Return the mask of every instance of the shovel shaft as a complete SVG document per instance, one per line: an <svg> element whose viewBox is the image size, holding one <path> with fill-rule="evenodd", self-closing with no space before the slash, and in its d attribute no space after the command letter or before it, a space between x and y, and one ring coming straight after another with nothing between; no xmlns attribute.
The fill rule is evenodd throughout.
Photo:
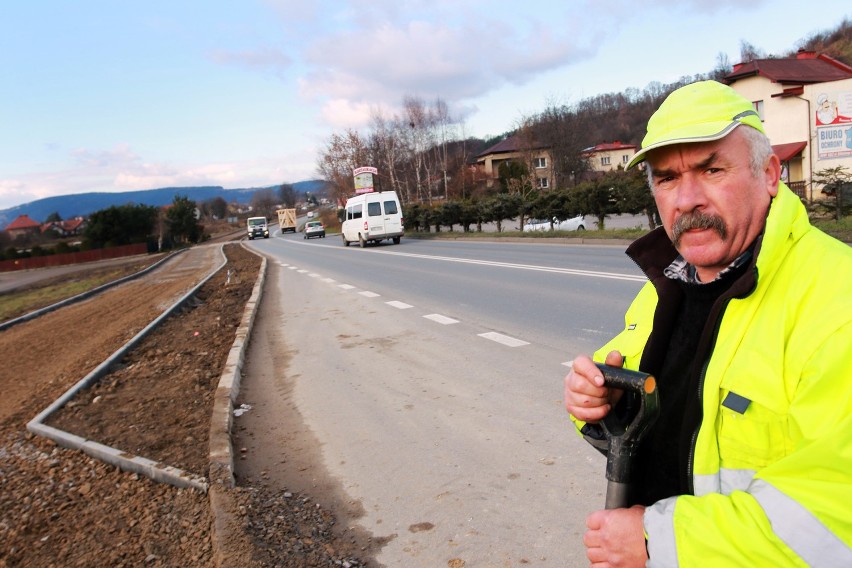
<svg viewBox="0 0 852 568"><path fill-rule="evenodd" d="M606 509L626 508L628 504L629 488L629 484L615 481L608 481L607 488L605 506Z"/></svg>

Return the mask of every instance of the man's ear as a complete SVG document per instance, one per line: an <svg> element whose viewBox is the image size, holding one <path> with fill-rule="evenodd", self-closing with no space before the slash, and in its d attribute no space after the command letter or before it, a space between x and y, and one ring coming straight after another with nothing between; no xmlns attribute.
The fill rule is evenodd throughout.
<svg viewBox="0 0 852 568"><path fill-rule="evenodd" d="M767 190L770 196L773 197L777 196L780 179L781 168L778 156L773 153L769 158L763 172L765 181L767 185Z"/></svg>

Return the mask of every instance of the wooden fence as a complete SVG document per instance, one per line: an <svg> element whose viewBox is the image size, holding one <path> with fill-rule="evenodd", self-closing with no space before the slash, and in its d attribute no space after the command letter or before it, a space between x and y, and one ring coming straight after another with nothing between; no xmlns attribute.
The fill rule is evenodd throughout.
<svg viewBox="0 0 852 568"><path fill-rule="evenodd" d="M103 249L94 249L85 251L0 261L0 272L6 272L82 263L128 256L144 254L148 252L146 243L135 244Z"/></svg>

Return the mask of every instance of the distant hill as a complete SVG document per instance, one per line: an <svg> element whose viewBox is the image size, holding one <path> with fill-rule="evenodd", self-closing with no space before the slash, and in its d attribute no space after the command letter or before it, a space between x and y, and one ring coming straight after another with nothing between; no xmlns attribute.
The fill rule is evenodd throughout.
<svg viewBox="0 0 852 568"><path fill-rule="evenodd" d="M51 214L57 212L63 220L79 216L87 216L96 211L126 204L138 204L152 206L162 206L171 203L178 194L200 203L220 196L229 203L249 204L255 192L270 189L277 192L279 185L265 187L228 189L218 186L184 187L174 187L113 193L94 192L71 195L48 197L0 211L0 230L20 215L24 214L41 223ZM300 196L306 192L323 195L325 189L325 182L321 180L309 180L291 184Z"/></svg>

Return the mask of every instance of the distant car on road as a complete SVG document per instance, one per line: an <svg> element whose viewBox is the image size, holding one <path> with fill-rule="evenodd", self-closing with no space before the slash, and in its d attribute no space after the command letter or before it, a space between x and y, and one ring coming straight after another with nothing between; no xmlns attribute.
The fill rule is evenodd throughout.
<svg viewBox="0 0 852 568"><path fill-rule="evenodd" d="M554 218L551 227L551 221L546 219L542 220L536 219L532 219L523 226L523 232L556 230L557 231L576 231L585 230L585 223L583 214L563 221Z"/></svg>
<svg viewBox="0 0 852 568"><path fill-rule="evenodd" d="M303 231L304 233L303 238L308 239L314 237L321 238L325 238L325 232L324 225L319 221L310 221L305 224Z"/></svg>

